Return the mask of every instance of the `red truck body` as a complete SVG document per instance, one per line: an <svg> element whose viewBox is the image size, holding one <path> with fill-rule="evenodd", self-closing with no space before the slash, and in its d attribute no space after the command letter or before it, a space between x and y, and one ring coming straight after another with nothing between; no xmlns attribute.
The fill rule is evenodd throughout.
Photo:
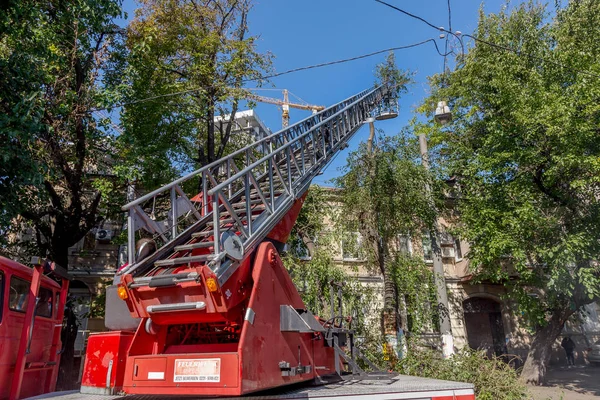
<svg viewBox="0 0 600 400"><path fill-rule="evenodd" d="M60 357L58 353L61 347L60 334L68 284L66 279L62 286L43 274L43 266L37 264L34 269L0 256L0 399L12 400L54 391Z"/></svg>

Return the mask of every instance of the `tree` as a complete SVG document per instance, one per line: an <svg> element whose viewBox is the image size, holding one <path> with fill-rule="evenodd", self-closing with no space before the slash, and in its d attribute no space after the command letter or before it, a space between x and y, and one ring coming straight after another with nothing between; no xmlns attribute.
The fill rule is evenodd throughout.
<svg viewBox="0 0 600 400"><path fill-rule="evenodd" d="M375 76L376 77L375 86L382 85L386 88L388 94L384 106L390 107L397 103L400 93L406 92L406 86L411 80L408 73L401 71L397 66L395 60L395 54L390 51L385 61L376 65ZM371 154L375 133L374 124L370 122L370 132L367 144L367 152Z"/></svg>
<svg viewBox="0 0 600 400"><path fill-rule="evenodd" d="M38 249L64 267L68 266L67 249L76 243L100 220L101 192L94 187L94 176L105 167L104 155L110 139L92 113L92 109L102 100L103 92L98 88L100 72L109 57L110 40L119 30L112 20L121 15L120 1L78 2L76 6L55 2L26 1L10 6L3 15L3 40L0 54L2 125L1 136L11 145L2 149L6 161L15 160L12 166L3 166L6 170L2 180L8 184L21 185L5 192L3 199L9 212L4 214L7 219L19 214L34 226Z"/></svg>
<svg viewBox="0 0 600 400"><path fill-rule="evenodd" d="M586 304L597 301L600 295L600 272L597 261L600 248L600 200L598 196L600 167L597 161L600 147L598 100L600 95L597 72L600 67L600 33L597 28L600 18L600 3L592 0L571 2L550 20L544 7L531 2L487 16L481 13L474 44L459 62L458 68L446 77L444 86L439 75L432 80L433 93L423 109L434 103L433 99L448 98L453 108L454 120L448 129L431 128L433 137L438 140L442 164L447 174L456 176L461 193L458 205L462 223L462 236L472 244L469 257L479 279L505 284L510 297L516 300L534 336L522 374L523 380L535 384L543 384L552 346L567 320Z"/></svg>
<svg viewBox="0 0 600 400"><path fill-rule="evenodd" d="M105 171L105 154L110 151L110 137L102 128L102 123L92 114L92 110L109 100L101 85L102 70L109 60L111 42L120 31L113 20L121 15L120 0L83 0L75 2L26 0L7 3L0 14L0 133L1 148L0 185L3 189L0 203L3 208L0 219L0 231L4 233L14 227L15 215L20 215L34 231L37 245L37 253L49 257L63 267L68 268L68 248L74 245L102 219L101 208L105 206L99 187L103 186L97 172ZM60 376L69 383L73 348L72 342L67 344Z"/></svg>
<svg viewBox="0 0 600 400"><path fill-rule="evenodd" d="M343 176L336 181L342 192L342 206L345 224L349 231L359 231L364 242L370 265L382 275L384 280L384 305L382 317L382 333L395 338L399 325L403 325L403 329L407 330L405 293L400 293L399 289L407 289L399 269L408 265L420 265L417 260L400 253L398 239L401 234L410 237L418 234L433 221L434 214L425 190L429 177L426 170L415 162L419 159L415 141L408 140L406 131L393 138L381 138L381 144L374 145L375 131L373 123L371 123L369 140L358 151L351 154ZM396 65L394 54L390 53L384 62L376 66L376 84L385 85L388 95L384 105L388 106L397 102L399 95L406 90L406 85L410 80L408 74L400 71ZM389 339L388 346L393 346Z"/></svg>
<svg viewBox="0 0 600 400"><path fill-rule="evenodd" d="M122 119L126 131L119 144L130 166L129 173L132 177L141 175L146 187L162 183L182 173L211 163L244 144L231 137L232 125L224 120L215 124L215 116L235 115L246 92L241 89L246 81L253 80L260 85L262 74L270 68L270 54L258 54L256 47L256 36L249 36L247 21L251 5L251 0L184 1L162 0L143 0L135 18L128 27L127 54L123 75L127 78L129 87L124 100L127 104L123 110Z"/></svg>
<svg viewBox="0 0 600 400"><path fill-rule="evenodd" d="M423 274L426 268L419 268L423 262L403 254L399 241L400 237L420 237L423 230L429 228L436 214L425 189L427 184L434 187L431 177L425 169L418 163L419 157L418 148L414 139L410 140L407 132L402 132L394 137L382 137L370 153L363 143L357 151L350 154L344 174L335 181L341 190L341 210L347 231L356 231L360 232L367 255L368 265L384 277L384 306L382 318L382 333L396 332L401 312L406 306L405 296L413 292L427 293L426 287L432 283L425 278L420 281L421 285L412 288L405 283L415 283L407 277L412 273L408 266L413 264L412 272L417 272L422 279L427 277ZM427 303L427 299L421 298L421 304ZM407 329L405 320L402 329Z"/></svg>
<svg viewBox="0 0 600 400"><path fill-rule="evenodd" d="M336 294L341 283L344 316L352 316L352 327L361 340L368 354L375 354L381 352L377 347L377 340L372 340L373 333L371 327L372 315L377 313L374 298L374 288L362 284L355 275L358 271L354 269L347 269L335 262L340 249L339 244L344 236L341 227L339 210L336 206L339 202L339 190L323 188L313 184L309 190L287 243L287 249L283 261L309 310L324 319L329 319L331 315L330 295L332 288Z"/></svg>

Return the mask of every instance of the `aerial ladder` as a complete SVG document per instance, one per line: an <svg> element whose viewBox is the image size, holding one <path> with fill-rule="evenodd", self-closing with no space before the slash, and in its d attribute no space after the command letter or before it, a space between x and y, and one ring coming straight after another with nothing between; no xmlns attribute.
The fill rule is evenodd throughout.
<svg viewBox="0 0 600 400"><path fill-rule="evenodd" d="M81 393L112 394L120 391L130 394L218 396L237 396L307 381L322 383L341 378L346 374L353 376L366 375L357 362L359 351L353 344L353 334L341 312L341 301L325 319L314 316L306 307L282 263L280 254L299 213L311 182L347 143L366 121L380 112L382 105L389 104L390 90L384 85L366 90L195 171L131 202L123 207L128 216L128 263L117 273L114 286L107 291L106 324L112 332L93 334L89 337ZM152 251L145 251L135 244L152 239Z"/></svg>
<svg viewBox="0 0 600 400"><path fill-rule="evenodd" d="M283 100L264 96L252 93L247 96L250 99L261 102L278 105L282 107L282 128L284 129L289 126L289 107L293 108L312 111L314 114L325 109L325 106L312 105L305 102L299 103L289 102L289 96L290 92L286 89L282 89ZM250 91L263 90L268 90L266 89L257 89L246 89ZM272 90L278 90L277 88Z"/></svg>

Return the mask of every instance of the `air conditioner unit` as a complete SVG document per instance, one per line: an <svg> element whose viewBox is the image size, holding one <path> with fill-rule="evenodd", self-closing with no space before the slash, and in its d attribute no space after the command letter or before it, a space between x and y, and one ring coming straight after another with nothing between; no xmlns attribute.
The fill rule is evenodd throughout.
<svg viewBox="0 0 600 400"><path fill-rule="evenodd" d="M442 257L445 258L455 258L455 251L454 247L443 247L441 248L442 252Z"/></svg>
<svg viewBox="0 0 600 400"><path fill-rule="evenodd" d="M440 241L442 246L446 246L453 245L454 243L454 238L449 233L445 232L441 232L440 235Z"/></svg>
<svg viewBox="0 0 600 400"><path fill-rule="evenodd" d="M109 242L114 237L114 233L112 230L104 229L98 229L95 235L95 239L100 242Z"/></svg>

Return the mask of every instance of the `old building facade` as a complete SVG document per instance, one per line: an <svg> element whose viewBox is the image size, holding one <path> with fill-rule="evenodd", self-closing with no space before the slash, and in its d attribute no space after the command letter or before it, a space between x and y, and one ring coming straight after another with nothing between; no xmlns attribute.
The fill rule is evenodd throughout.
<svg viewBox="0 0 600 400"><path fill-rule="evenodd" d="M443 232L440 239L445 279L449 302L448 306L455 349L468 348L484 350L488 355L505 355L509 358L516 356L517 365L526 358L531 338L530 333L516 306L508 297L504 285L490 282L479 282L474 279L468 256L470 244ZM555 343L551 360L553 364L566 363L564 352L560 346L561 337L569 336L576 342L576 363L587 363L586 355L591 345L600 339L600 304L594 303L587 306L581 316L575 318L566 325L562 335ZM340 239L334 255L335 263L357 277L360 282L376 287L380 294L376 298L380 303L375 308L383 308L383 279L380 274L366 267L366 260L361 255L361 237L357 231L344 234L344 240ZM421 236L397 238L400 250L422 258L433 269L433 256L429 232L423 232ZM438 223L442 231L450 230L452 223L440 217ZM439 336L438 332L423 332L427 336ZM326 226L334 223L331 218L325 217ZM337 190L329 188L333 193ZM333 208L337 206L333 200Z"/></svg>

